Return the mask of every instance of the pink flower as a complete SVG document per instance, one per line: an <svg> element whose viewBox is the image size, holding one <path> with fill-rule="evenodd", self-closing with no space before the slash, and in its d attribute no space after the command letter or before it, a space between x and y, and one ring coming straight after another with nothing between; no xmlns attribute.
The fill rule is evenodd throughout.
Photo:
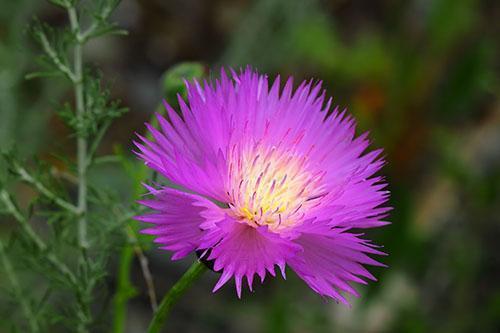
<svg viewBox="0 0 500 333"><path fill-rule="evenodd" d="M169 121L158 115L160 131L146 124L154 140L141 139L142 143L137 142L138 154L147 164L181 189L148 187L154 199L139 202L157 212L137 218L154 226L143 231L155 236L162 249L174 251L172 259L179 259L194 251L204 251L205 259L214 261L214 270L222 273L214 292L234 276L238 298L245 278L250 289L256 274L262 282L268 272L274 277L277 265L284 277L286 264L293 270L317 293L347 304L343 292L359 296L350 282L364 283L375 278L363 265L382 265L367 255L384 255L369 241L361 238L360 229L383 226L390 207L383 207L389 196L383 177L373 175L384 165L379 150L365 152L369 144L366 133L355 138L355 120L337 109L330 110L331 99L325 104L320 84L305 81L292 93L292 79L288 79L281 92L279 76L269 88L267 77L248 69L239 74L232 72L232 80L222 71L221 78L213 83L188 83L188 104L180 97L181 117L165 102Z"/></svg>

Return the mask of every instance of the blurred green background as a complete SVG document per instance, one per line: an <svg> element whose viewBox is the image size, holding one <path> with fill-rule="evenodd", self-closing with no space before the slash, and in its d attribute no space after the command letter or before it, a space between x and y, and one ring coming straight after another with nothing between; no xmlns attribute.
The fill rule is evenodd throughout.
<svg viewBox="0 0 500 333"><path fill-rule="evenodd" d="M392 212L390 226L367 233L391 255L384 259L389 269L372 269L379 281L360 288L362 299L353 299L350 309L320 298L290 272L286 283L280 278L268 280L253 293L246 292L239 301L231 284L214 295L210 291L218 277L215 273L206 274L174 310L167 332L500 332L500 80L500 2L466 0L356 1L256 0L123 0L113 19L130 32L128 37L107 37L90 44L84 51L87 61L101 69L113 92L131 111L113 124L99 153L112 153L117 143L131 151L134 132L141 132L163 96L172 97L172 91L165 91L163 73L176 64L187 61L202 63L206 74L223 66L252 66L271 75L294 75L296 82L312 77L321 79L335 103L348 108L358 121L360 132L370 130L375 147L384 147L388 163L383 172L390 183ZM50 4L37 0L0 0L0 148L6 148L14 142L23 156L35 155L50 163L56 163L53 153L74 156L74 141L53 111L58 103L71 98L71 89L61 80L25 80L24 76L33 69L37 49L25 31L33 15L56 26L66 24L65 14ZM150 249L148 253L158 293L162 295L192 262L193 258L171 263L167 253ZM129 304L126 332L142 332L152 316L138 262L134 262L133 282L140 292ZM92 180L123 194L123 201L132 200L134 181L116 164L93 170ZM111 255L106 291L113 295L118 250ZM34 193L24 190L20 195L27 202ZM0 318L17 314L13 313L1 313Z"/></svg>

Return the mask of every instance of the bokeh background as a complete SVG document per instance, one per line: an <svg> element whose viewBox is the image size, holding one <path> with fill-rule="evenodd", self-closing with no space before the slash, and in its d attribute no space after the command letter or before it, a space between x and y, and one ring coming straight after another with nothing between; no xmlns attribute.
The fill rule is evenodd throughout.
<svg viewBox="0 0 500 333"><path fill-rule="evenodd" d="M296 82L312 77L323 80L326 89L338 105L348 108L358 121L360 133L369 130L375 147L384 147L388 163L384 170L390 184L392 212L390 226L368 232L390 255L383 260L390 268L372 270L380 281L361 287L362 299L353 299L350 309L319 297L290 272L286 283L280 278L267 280L252 293L244 292L243 300L238 300L231 283L214 295L210 291L217 278L215 273L206 274L176 307L166 332L454 332L500 332L500 67L500 3L496 1L456 0L363 1L277 0L123 0L113 18L130 33L125 37L105 37L85 48L85 60L101 69L115 96L131 111L114 123L106 137L100 153L112 153L118 144L130 152L135 131L140 132L164 96L171 98L172 91L165 88L165 71L182 62L198 62L207 75L221 66L244 66L249 64L273 77L277 73L296 76ZM4 148L14 142L22 156L36 155L51 164L53 153L74 156L74 143L67 129L54 113L55 105L71 98L72 92L63 80L25 80L24 76L33 68L38 51L25 29L34 15L56 26L66 24L65 13L45 2L37 0L0 0L0 146ZM172 263L167 253L151 249L147 252L158 294L163 295L195 258ZM143 332L152 314L139 265L135 260L132 280L139 292L131 301L128 309L127 332ZM118 166L113 164L93 170L92 180L122 193L124 201L133 199L133 180ZM118 249L110 255L109 272L104 290L113 295ZM0 319L16 315L13 307L10 313L0 313ZM25 191L20 194L27 202L34 193ZM106 331L106 319L103 323L96 331Z"/></svg>

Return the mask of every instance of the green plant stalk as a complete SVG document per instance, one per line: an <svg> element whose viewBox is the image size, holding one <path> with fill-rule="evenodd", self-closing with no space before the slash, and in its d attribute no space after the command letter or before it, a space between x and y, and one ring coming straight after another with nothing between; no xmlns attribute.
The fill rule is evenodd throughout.
<svg viewBox="0 0 500 333"><path fill-rule="evenodd" d="M87 170L88 166L87 155L88 146L87 137L80 133L77 133L77 170L78 188L77 205L78 213L78 243L81 250L80 263L85 271L90 265L88 254L89 243L87 237ZM85 113L83 77L83 71L82 50L84 42L74 3L67 10L72 31L75 37L73 68L74 80L73 78L76 112L76 117L79 123L83 124ZM77 331L83 333L88 332L88 326L91 321L91 311L90 306L92 289L87 278L83 277L81 279L82 285L77 295L79 306L79 314L80 320L77 326Z"/></svg>
<svg viewBox="0 0 500 333"><path fill-rule="evenodd" d="M78 226L78 236L79 244L82 249L88 248L87 233L87 221L86 217L87 211L87 181L86 177L87 171L87 139L80 134L77 139L77 157L78 191L78 200L77 205L79 213ZM76 44L74 48L74 67L73 71L74 75L74 89L76 109L76 115L79 122L83 124L83 118L85 113L83 89L83 75L82 52L83 40L81 36L80 28L75 7L73 6L68 9L71 28L76 37Z"/></svg>
<svg viewBox="0 0 500 333"><path fill-rule="evenodd" d="M27 170L19 165L16 165L16 172L20 175L21 179L31 185L35 188L42 194L57 205L62 208L74 214L79 214L78 208L71 203L59 197L48 189L45 185L40 182L27 172Z"/></svg>
<svg viewBox="0 0 500 333"><path fill-rule="evenodd" d="M138 214L140 212L134 212L134 214L125 216L123 220L126 225L127 236L129 240L123 247L120 253L119 265L117 277L117 289L114 297L113 312L113 333L123 333L125 328L126 320L127 305L128 301L136 295L133 285L130 279L131 264L134 258L134 253L138 253L137 248L140 249L140 245L137 240L136 235L136 226L130 220L133 216ZM150 289L155 288L149 285L146 276L145 278L153 308L156 306L156 295L153 299L150 294L155 291Z"/></svg>
<svg viewBox="0 0 500 333"><path fill-rule="evenodd" d="M118 284L116 293L113 300L114 308L113 325L112 332L117 333L121 333L125 330L127 306L128 300L134 296L136 292L130 279L130 271L134 256L134 252L133 247L129 244L125 244L121 250L117 283Z"/></svg>
<svg viewBox="0 0 500 333"><path fill-rule="evenodd" d="M161 329L169 314L169 313L173 306L192 284L196 280L207 270L206 266L200 261L196 261L174 285L163 298L157 310L154 315L147 332L150 333L158 333Z"/></svg>
<svg viewBox="0 0 500 333"><path fill-rule="evenodd" d="M131 263L133 259L134 245L132 242L128 242L124 247L120 254L117 281L117 289L115 294L113 314L113 333L123 333L125 328L127 305L128 301L135 296L129 293L130 287L132 284L130 280ZM117 152L114 156L118 158L118 162L125 164L124 168L134 181L134 187L133 198L139 199L143 191L143 187L141 181L143 179L142 175L146 168L142 163L138 164L125 160L121 157L121 153ZM135 238L139 237L137 230L137 224L130 219L135 215L141 214L137 211L132 214L123 218L123 221ZM133 173L137 173L136 172L142 176L139 177ZM141 246L139 243L134 246Z"/></svg>
<svg viewBox="0 0 500 333"><path fill-rule="evenodd" d="M127 311L127 305L129 300L137 295L137 292L132 283L130 277L130 273L134 257L136 254L139 258L148 290L149 295L152 307L156 311L156 297L152 283L152 276L145 276L150 274L149 270L145 273L141 258L138 252L143 252L135 236L135 232L131 225L127 225L126 228L129 241L128 243L124 245L121 251L118 271L117 276L117 289L113 301L113 320L112 333L123 333L126 325ZM142 260L146 258L142 255Z"/></svg>
<svg viewBox="0 0 500 333"><path fill-rule="evenodd" d="M43 49L52 60L60 72L64 73L73 83L76 79L74 74L61 60L54 49L50 44L45 35L41 33L40 38L40 39Z"/></svg>
<svg viewBox="0 0 500 333"><path fill-rule="evenodd" d="M158 307L153 277L149 268L149 263L147 257L145 256L136 236L136 232L129 224L126 229L127 236L130 243L133 244L133 248L136 256L137 256L147 288L148 294L153 313Z"/></svg>
<svg viewBox="0 0 500 333"><path fill-rule="evenodd" d="M95 138L90 146L88 150L86 167L89 168L95 161L95 155L98 147L107 130L111 124L111 121L107 121L99 130Z"/></svg>
<svg viewBox="0 0 500 333"><path fill-rule="evenodd" d="M30 332L36 333L40 332L40 328L38 323L37 318L33 312L31 307L29 303L23 294L16 275L15 274L13 268L9 259L5 251L3 243L0 240L0 255L6 276L12 286L12 290L16 298L19 303L30 328Z"/></svg>
<svg viewBox="0 0 500 333"><path fill-rule="evenodd" d="M114 317L113 321L114 333L122 333L125 324L127 305L128 300L134 296L127 292L128 288L128 284L122 284L119 282L125 280L130 281L130 262L134 259L129 255L135 245L130 243L125 246L131 248L127 250L123 249L120 256L119 263L119 269L120 275L117 279L117 295L130 295L127 297L116 297L114 307ZM143 192L142 182L143 178L142 175L146 174L148 169L143 163L135 163L131 165L135 171L129 170L131 178L135 180L134 195L135 198L139 198ZM153 309L156 307L156 301L153 286L148 286L149 295ZM129 224L131 235L135 238L144 236L137 233L137 225L135 224ZM105 159L99 157L98 161L111 162L116 162L116 155ZM156 116L152 116L150 120L151 124L156 127L158 123ZM152 179L154 183L158 175L157 172L153 172ZM146 138L153 139L151 133L147 132L146 134ZM158 112L163 113L163 108L160 103ZM122 275L125 269L129 270L126 276ZM136 244L135 246L140 249L140 244ZM148 280L145 275L146 284ZM168 91L163 92L168 95ZM120 162L120 158L118 158L118 162Z"/></svg>

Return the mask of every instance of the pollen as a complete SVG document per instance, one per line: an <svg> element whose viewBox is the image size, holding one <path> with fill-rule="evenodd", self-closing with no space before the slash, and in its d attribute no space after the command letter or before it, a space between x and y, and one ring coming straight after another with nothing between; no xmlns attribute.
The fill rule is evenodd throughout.
<svg viewBox="0 0 500 333"><path fill-rule="evenodd" d="M228 190L230 201L231 214L238 220L253 227L266 226L272 231L280 232L294 226L301 221L307 211L319 203L324 194L322 194L322 179L325 173L319 172L312 172L308 163L307 155L302 156L296 153L288 152L275 147L261 147L255 144L252 148L240 149L234 147L230 155Z"/></svg>

